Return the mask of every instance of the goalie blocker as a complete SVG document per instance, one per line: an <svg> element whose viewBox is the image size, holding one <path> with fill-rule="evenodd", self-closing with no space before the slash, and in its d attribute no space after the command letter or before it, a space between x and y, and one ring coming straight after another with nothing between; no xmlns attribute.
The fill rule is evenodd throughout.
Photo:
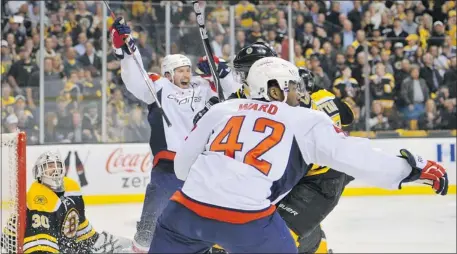
<svg viewBox="0 0 457 254"><path fill-rule="evenodd" d="M131 241L125 238L114 236L106 232L97 233L92 226L85 214L85 207L79 185L73 180L64 176L65 165L58 153L48 151L39 156L33 169L34 181L27 193L26 228L23 249L24 253L122 253L131 246ZM15 241L14 227L15 216L12 216L3 230L1 241L2 249L8 252L12 252L8 248L8 242Z"/></svg>

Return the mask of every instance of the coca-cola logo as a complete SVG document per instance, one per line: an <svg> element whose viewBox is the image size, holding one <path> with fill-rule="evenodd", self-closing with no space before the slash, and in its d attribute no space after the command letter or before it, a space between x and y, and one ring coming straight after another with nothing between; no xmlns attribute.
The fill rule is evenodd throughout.
<svg viewBox="0 0 457 254"><path fill-rule="evenodd" d="M117 148L110 153L106 162L106 171L111 174L123 172L145 172L149 171L152 167L152 157L151 152L139 153L131 153L125 152L123 148Z"/></svg>

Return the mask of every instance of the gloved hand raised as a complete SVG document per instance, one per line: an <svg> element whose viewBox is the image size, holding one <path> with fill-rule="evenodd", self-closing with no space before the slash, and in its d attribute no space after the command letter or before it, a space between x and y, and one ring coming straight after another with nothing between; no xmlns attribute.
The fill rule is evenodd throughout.
<svg viewBox="0 0 457 254"><path fill-rule="evenodd" d="M210 67L208 60L206 56L202 57L201 56L197 64L195 72L199 75L204 78L210 78L212 77ZM218 77L222 79L226 77L230 72L231 71L226 62L226 61L215 56L213 57L216 67L216 73Z"/></svg>
<svg viewBox="0 0 457 254"><path fill-rule="evenodd" d="M131 29L128 25L127 26L123 17L117 17L110 29L110 33L112 40L112 45L115 54L118 59L123 59L124 55L124 52L130 55L131 53L135 52L136 48L134 40L131 35Z"/></svg>

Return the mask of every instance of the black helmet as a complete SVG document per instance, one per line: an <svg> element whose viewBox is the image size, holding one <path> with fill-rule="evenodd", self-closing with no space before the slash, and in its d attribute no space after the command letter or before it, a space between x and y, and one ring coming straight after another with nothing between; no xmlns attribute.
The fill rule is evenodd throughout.
<svg viewBox="0 0 457 254"><path fill-rule="evenodd" d="M302 79L305 86L306 90L310 93L314 92L315 86L314 75L309 69L301 67L299 67L299 74Z"/></svg>
<svg viewBox="0 0 457 254"><path fill-rule="evenodd" d="M233 61L234 67L237 72L242 74L245 76L242 78L246 78L250 68L254 62L262 58L267 57L278 57L277 53L272 49L270 45L264 42L256 42L243 48L238 52Z"/></svg>

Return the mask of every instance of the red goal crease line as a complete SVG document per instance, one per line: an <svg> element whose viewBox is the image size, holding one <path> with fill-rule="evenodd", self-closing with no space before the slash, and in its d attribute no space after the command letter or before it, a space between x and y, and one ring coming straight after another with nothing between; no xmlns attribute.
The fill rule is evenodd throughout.
<svg viewBox="0 0 457 254"><path fill-rule="evenodd" d="M346 188L344 192L343 191L343 196L347 197L358 196L401 196L424 195L436 195L432 189L428 186L406 186L399 190L387 190L379 188L371 187L354 187ZM144 200L144 194L127 194L123 195L90 195L84 196L85 204L90 205L122 204L137 203L142 203ZM450 185L449 188L448 195L456 194L456 185Z"/></svg>

